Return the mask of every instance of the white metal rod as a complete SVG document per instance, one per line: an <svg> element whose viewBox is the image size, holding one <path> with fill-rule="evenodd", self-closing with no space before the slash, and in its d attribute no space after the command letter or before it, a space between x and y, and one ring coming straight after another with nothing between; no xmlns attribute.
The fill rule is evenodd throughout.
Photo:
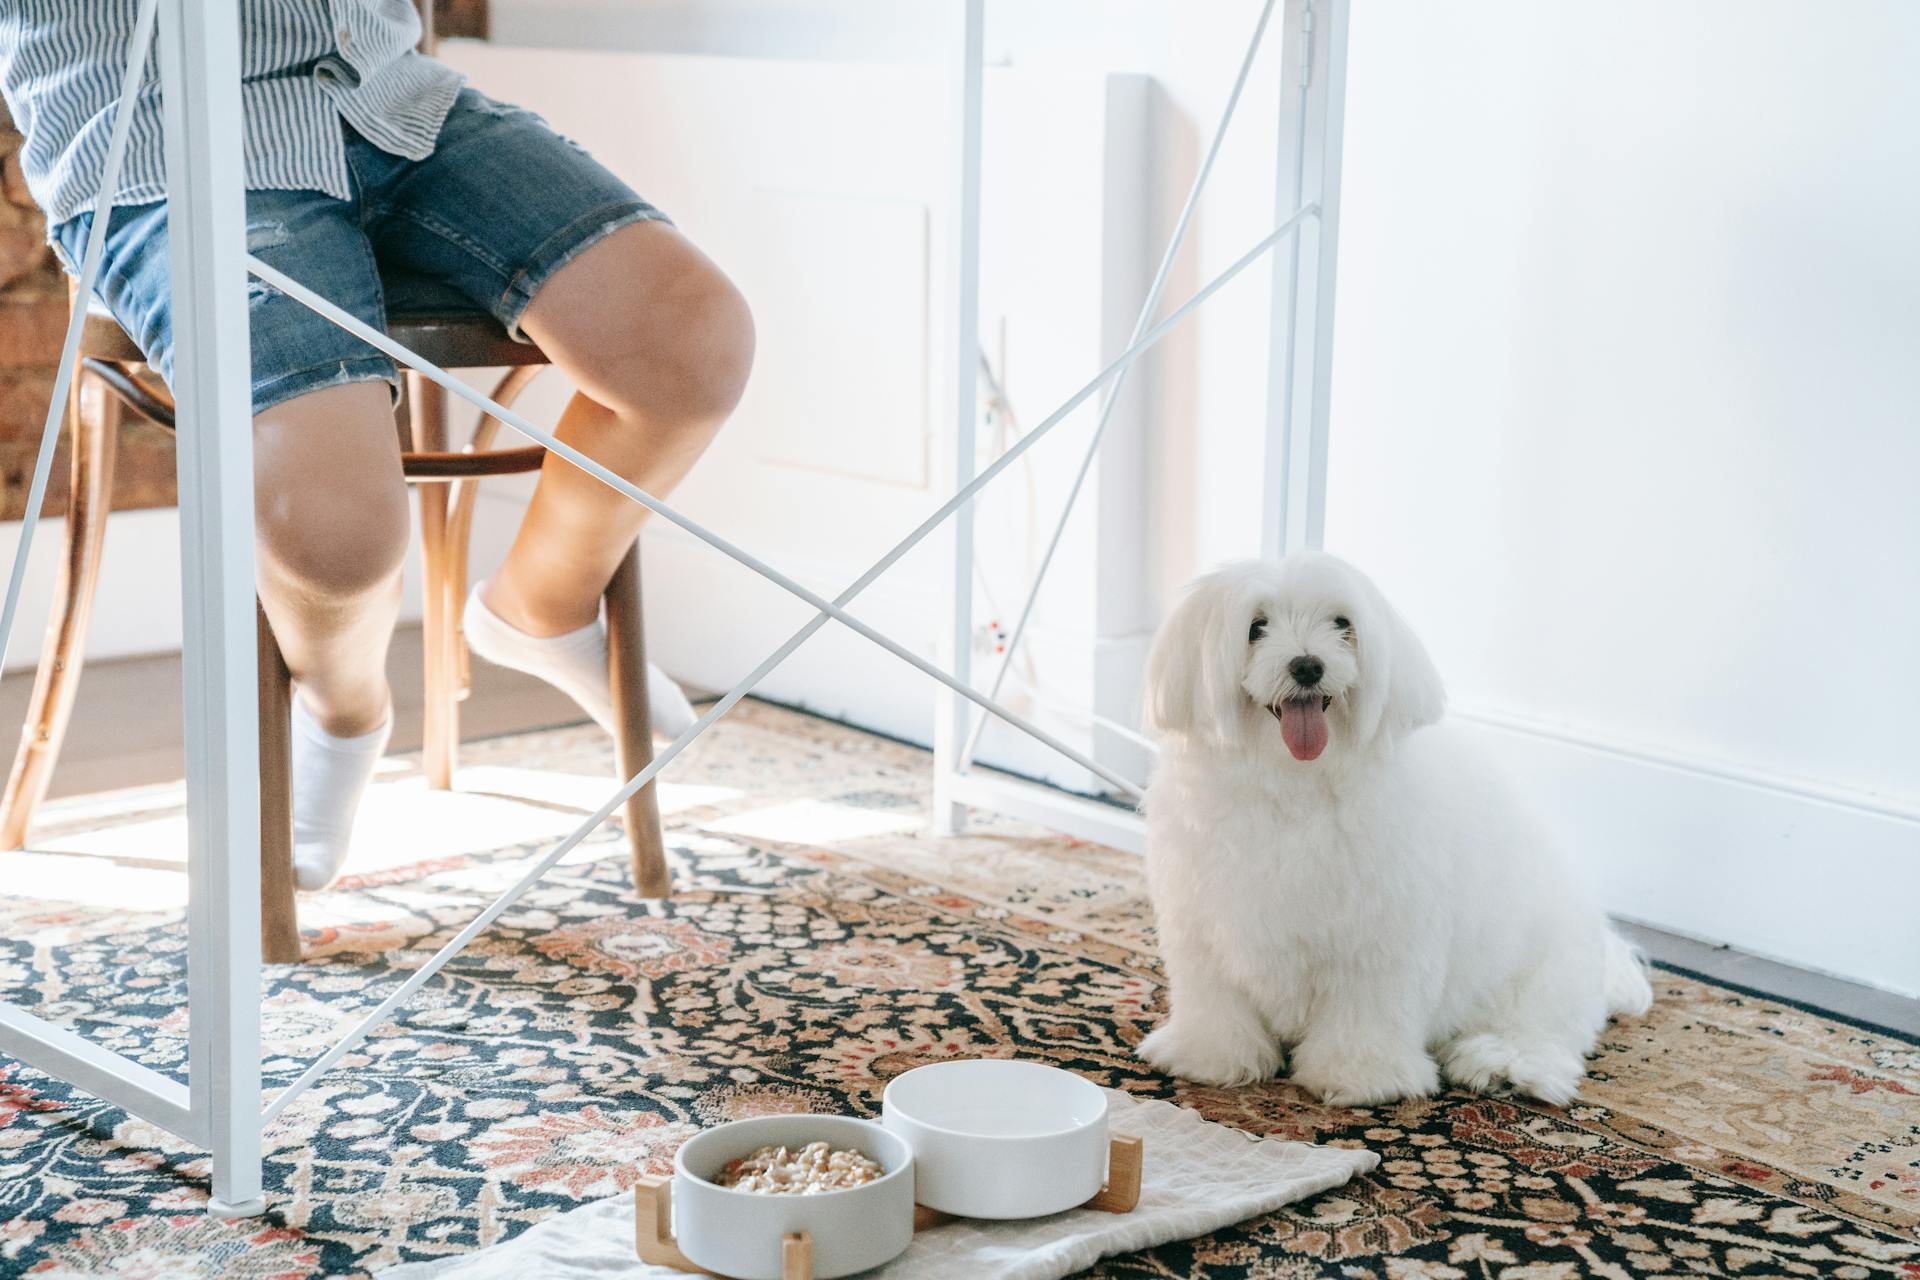
<svg viewBox="0 0 1920 1280"><path fill-rule="evenodd" d="M717 702L552 849L532 864L526 872L455 936L409 976L400 986L272 1100L263 1113L262 1124L271 1123L287 1105L386 1019L445 964L603 822L656 777L682 751L737 704L803 642L802 635L767 657L749 676ZM823 614L814 623L815 630L827 620Z"/></svg>
<svg viewBox="0 0 1920 1280"><path fill-rule="evenodd" d="M830 603L533 424L520 415L450 375L251 255L247 261L252 272L354 335L384 351L625 494L810 603L819 612L793 639L802 641L829 618L838 620L952 688L952 677L846 614L841 606L874 581L950 515L1128 365L1160 341L1189 314L1318 210L1311 204L1296 211L1117 358L879 560L836 603ZM963 688L956 691L1137 797L1140 789L972 690Z"/></svg>
<svg viewBox="0 0 1920 1280"><path fill-rule="evenodd" d="M984 73L984 0L947 0L946 10L952 21L948 124L953 165L949 172L945 259L949 305L943 309L948 326L940 396L947 403L951 488L964 488L977 471L980 252ZM962 686L972 687L973 611L974 509L969 500L954 512L949 544L945 650L953 675ZM937 837L957 834L964 820L964 810L950 799L947 781L955 774L967 734L967 706L957 697L936 692L933 738L934 784L932 830Z"/></svg>
<svg viewBox="0 0 1920 1280"><path fill-rule="evenodd" d="M16 1006L0 1003L0 1030L6 1033L4 1045L7 1054L194 1142L205 1141L205 1127L193 1111L188 1087L60 1026L48 1022Z"/></svg>
<svg viewBox="0 0 1920 1280"><path fill-rule="evenodd" d="M610 487L689 533L832 618L996 716L1131 796L1139 799L1141 787L1000 704L965 685L927 660L792 578L621 476L479 391L316 294L289 276L248 254L249 271L299 303L434 381ZM1235 272L1272 245L1283 232L1276 230L1230 270ZM1137 343L1113 368L1116 375L1145 349ZM950 508L965 504L978 484L969 488ZM1291 229L1307 212L1305 208L1285 223ZM1188 301L1187 310L1207 295L1204 291ZM1099 385L1095 384L1073 401L1075 405ZM1166 320L1170 324L1186 313L1184 309Z"/></svg>
<svg viewBox="0 0 1920 1280"><path fill-rule="evenodd" d="M1297 237L1285 255L1275 255L1270 297L1268 451L1266 460L1268 492L1263 503L1262 552L1271 559L1299 549L1298 540L1290 531L1299 512L1290 487L1294 441L1292 430L1296 374L1302 246ZM1284 150L1276 160L1276 209L1298 204L1305 190L1312 61L1312 0L1304 0L1296 34L1302 48L1294 72L1282 69L1282 99L1293 88L1292 166L1289 170ZM1277 364L1271 348L1282 347Z"/></svg>
<svg viewBox="0 0 1920 1280"><path fill-rule="evenodd" d="M1282 62L1282 143L1277 170L1276 209L1311 201L1323 210L1311 233L1294 242L1288 255L1276 255L1272 285L1266 455L1264 459L1262 553L1272 556L1321 545L1324 529L1348 16L1348 0L1288 0L1287 14L1299 56Z"/></svg>
<svg viewBox="0 0 1920 1280"><path fill-rule="evenodd" d="M977 770L954 778L955 793L963 803L1056 830L1124 852L1141 853L1144 846L1144 823L1137 811L1068 793L1046 785Z"/></svg>
<svg viewBox="0 0 1920 1280"><path fill-rule="evenodd" d="M1191 185L1136 322L1130 341L1137 341L1150 326L1200 198L1225 139L1269 23L1276 0L1265 0L1207 151ZM1106 388L1095 427L1044 552L1036 568L1017 621L1006 644L1005 651L987 695L997 700L1016 658L1047 575L1098 452L1132 366L1128 367ZM955 768L961 772L971 767L987 722L985 713L975 716Z"/></svg>
<svg viewBox="0 0 1920 1280"><path fill-rule="evenodd" d="M648 783L689 744L740 701L830 619L824 610L806 623L565 838L530 867L518 880L280 1093L264 1110L263 1123L270 1123L299 1095L375 1028L594 829ZM958 504L989 482L1024 451L1117 373L1124 363L1152 348L1183 318L1312 213L1312 208L1298 210L1273 232L1109 366L899 544L838 596L836 605L848 604L923 538ZM330 317L331 307L314 309Z"/></svg>
<svg viewBox="0 0 1920 1280"><path fill-rule="evenodd" d="M88 238L82 257L61 354L45 420L0 623L0 659L9 646L24 579L78 359L79 344L93 287L97 279L131 125L156 26L157 0L142 0L135 19ZM206 1117L195 1114L189 1087L17 1007L0 1002L0 1043L10 1055L197 1143L207 1140Z"/></svg>
<svg viewBox="0 0 1920 1280"><path fill-rule="evenodd" d="M60 425L66 411L88 307L100 267L129 132L151 46L158 0L142 0L128 48L128 57L86 245L36 459L4 605L0 612L0 666L8 650L31 548L44 501Z"/></svg>
<svg viewBox="0 0 1920 1280"><path fill-rule="evenodd" d="M422 372L425 376L496 417L628 497L636 501L960 694L1122 789L1138 795L1132 784L1042 729L964 685L936 665L850 615L836 605L572 447L349 315L258 259L248 257L253 272L337 324L350 320L349 331Z"/></svg>
<svg viewBox="0 0 1920 1280"><path fill-rule="evenodd" d="M1308 458L1302 491L1306 508L1301 539L1307 547L1320 548L1324 541L1330 409L1344 129L1345 88L1350 9L1349 0L1321 0L1315 7L1325 14L1319 25L1324 51L1318 80L1319 110L1315 160L1319 176L1312 199L1327 213L1315 226L1314 310L1311 320L1313 362L1308 371L1312 400L1306 449Z"/></svg>
<svg viewBox="0 0 1920 1280"><path fill-rule="evenodd" d="M384 351L606 483L815 606L819 613L789 643L803 640L830 618L838 620L952 688L952 677L846 615L841 607L855 597L1103 386L1171 332L1188 315L1317 211L1314 205L1299 208L1111 363L953 496L877 562L832 604L750 555L458 379L251 255L247 263L252 272L355 336ZM958 692L1138 798L1140 789L973 691L962 687Z"/></svg>
<svg viewBox="0 0 1920 1280"><path fill-rule="evenodd" d="M921 542L949 516L1064 421L1069 415L1130 363L1158 344L1190 313L1239 274L1282 237L1293 231L1302 220L1318 213L1310 206L1297 210L1262 241L1184 303L1163 322L1130 347L959 490L951 498L890 549L836 599L844 607ZM822 612L794 634L780 652L789 653L821 627L829 618Z"/></svg>
<svg viewBox="0 0 1920 1280"><path fill-rule="evenodd" d="M236 1217L262 1212L261 1136L259 803L257 645L251 377L247 296L239 17L236 0L166 0L159 14L158 37L167 170L169 271L176 350L174 377L183 609L183 699L188 831L189 1087L195 1117L204 1116L212 1159L211 1214Z"/></svg>
<svg viewBox="0 0 1920 1280"><path fill-rule="evenodd" d="M1139 788L1058 738L965 685L924 658L847 613L843 609L569 445L397 343L255 257L247 258L252 272L310 308L489 413L606 484L678 526L953 690L1126 792L1138 797Z"/></svg>
<svg viewBox="0 0 1920 1280"><path fill-rule="evenodd" d="M1038 704L1060 714L1086 721L1090 726L1105 730L1156 756L1160 748L1152 739L1132 727L1097 713L1084 706L1050 696L1036 687L1032 691Z"/></svg>

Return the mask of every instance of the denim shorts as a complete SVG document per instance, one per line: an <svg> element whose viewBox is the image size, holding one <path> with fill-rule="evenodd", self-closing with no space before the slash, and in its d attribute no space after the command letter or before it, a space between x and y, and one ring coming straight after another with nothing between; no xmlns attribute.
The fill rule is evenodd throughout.
<svg viewBox="0 0 1920 1280"><path fill-rule="evenodd" d="M384 152L343 123L353 198L343 201L313 190L252 190L246 196L248 251L376 329L384 329L388 312L474 310L490 313L520 342L519 319L544 282L582 251L625 224L666 218L579 147L529 112L464 88L442 127L434 152L418 162ZM270 286L248 278L253 409L255 413L310 391L350 382L382 380L399 389L395 361ZM96 291L160 375L172 383L173 359L165 201L114 209ZM83 254L92 215L85 212L55 227L53 241L71 271Z"/></svg>

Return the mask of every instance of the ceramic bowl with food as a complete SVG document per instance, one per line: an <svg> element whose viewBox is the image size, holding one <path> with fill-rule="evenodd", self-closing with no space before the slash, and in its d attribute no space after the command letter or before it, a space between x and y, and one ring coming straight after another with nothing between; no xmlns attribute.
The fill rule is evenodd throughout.
<svg viewBox="0 0 1920 1280"><path fill-rule="evenodd" d="M884 1092L882 1124L912 1147L916 1168L916 1198L919 1204L960 1216L994 1219L1036 1218L1075 1207L1096 1195L1105 1183L1108 1151L1108 1103L1103 1089L1070 1072L1033 1062L981 1059L934 1063L895 1076Z"/></svg>
<svg viewBox="0 0 1920 1280"><path fill-rule="evenodd" d="M815 1278L829 1280L881 1265L904 1251L912 1239L915 1177L912 1151L900 1137L869 1121L840 1116L784 1115L749 1118L717 1126L690 1138L677 1152L672 1186L673 1234L685 1257L706 1270L741 1280L781 1280L783 1241L789 1233L810 1233Z"/></svg>

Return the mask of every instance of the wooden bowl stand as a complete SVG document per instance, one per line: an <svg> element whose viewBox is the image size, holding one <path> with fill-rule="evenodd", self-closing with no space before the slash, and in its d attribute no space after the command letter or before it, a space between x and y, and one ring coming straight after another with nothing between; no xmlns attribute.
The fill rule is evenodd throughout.
<svg viewBox="0 0 1920 1280"><path fill-rule="evenodd" d="M635 1186L637 1254L642 1261L697 1275L714 1275L691 1262L679 1249L671 1228L671 1177L654 1175L641 1178ZM1101 1191L1079 1207L1103 1212L1128 1213L1136 1207L1140 1196L1143 1142L1137 1137L1112 1137L1110 1141L1108 1181ZM802 1231L784 1236L782 1254L782 1280L813 1280L811 1233ZM914 1223L915 1232L950 1221L953 1215L916 1205Z"/></svg>

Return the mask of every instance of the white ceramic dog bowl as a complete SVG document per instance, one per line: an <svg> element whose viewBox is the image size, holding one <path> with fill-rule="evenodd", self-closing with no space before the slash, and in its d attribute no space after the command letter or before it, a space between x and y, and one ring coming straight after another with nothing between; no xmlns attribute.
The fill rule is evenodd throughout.
<svg viewBox="0 0 1920 1280"><path fill-rule="evenodd" d="M912 1146L916 1167L916 1199L920 1204L958 1216L1005 1220L1043 1216L1076 1207L1100 1192L1106 1177L1108 1149L1108 1104L1103 1090L1071 1072L1031 1062L981 1059L937 1063L907 1071L891 1081L884 1092L882 1124Z"/></svg>
<svg viewBox="0 0 1920 1280"><path fill-rule="evenodd" d="M803 1115L760 1116L724 1124L691 1137L677 1152L672 1186L673 1232L684 1256L702 1268L738 1280L782 1280L782 1244L787 1233L810 1232L814 1273L818 1280L844 1276L884 1264L905 1250L913 1238L915 1160L904 1140L871 1122L848 1117ZM822 1139L835 1148L857 1148L882 1166L885 1176L860 1186L808 1195L765 1194L724 1188L712 1181L730 1162L767 1145L801 1146Z"/></svg>

